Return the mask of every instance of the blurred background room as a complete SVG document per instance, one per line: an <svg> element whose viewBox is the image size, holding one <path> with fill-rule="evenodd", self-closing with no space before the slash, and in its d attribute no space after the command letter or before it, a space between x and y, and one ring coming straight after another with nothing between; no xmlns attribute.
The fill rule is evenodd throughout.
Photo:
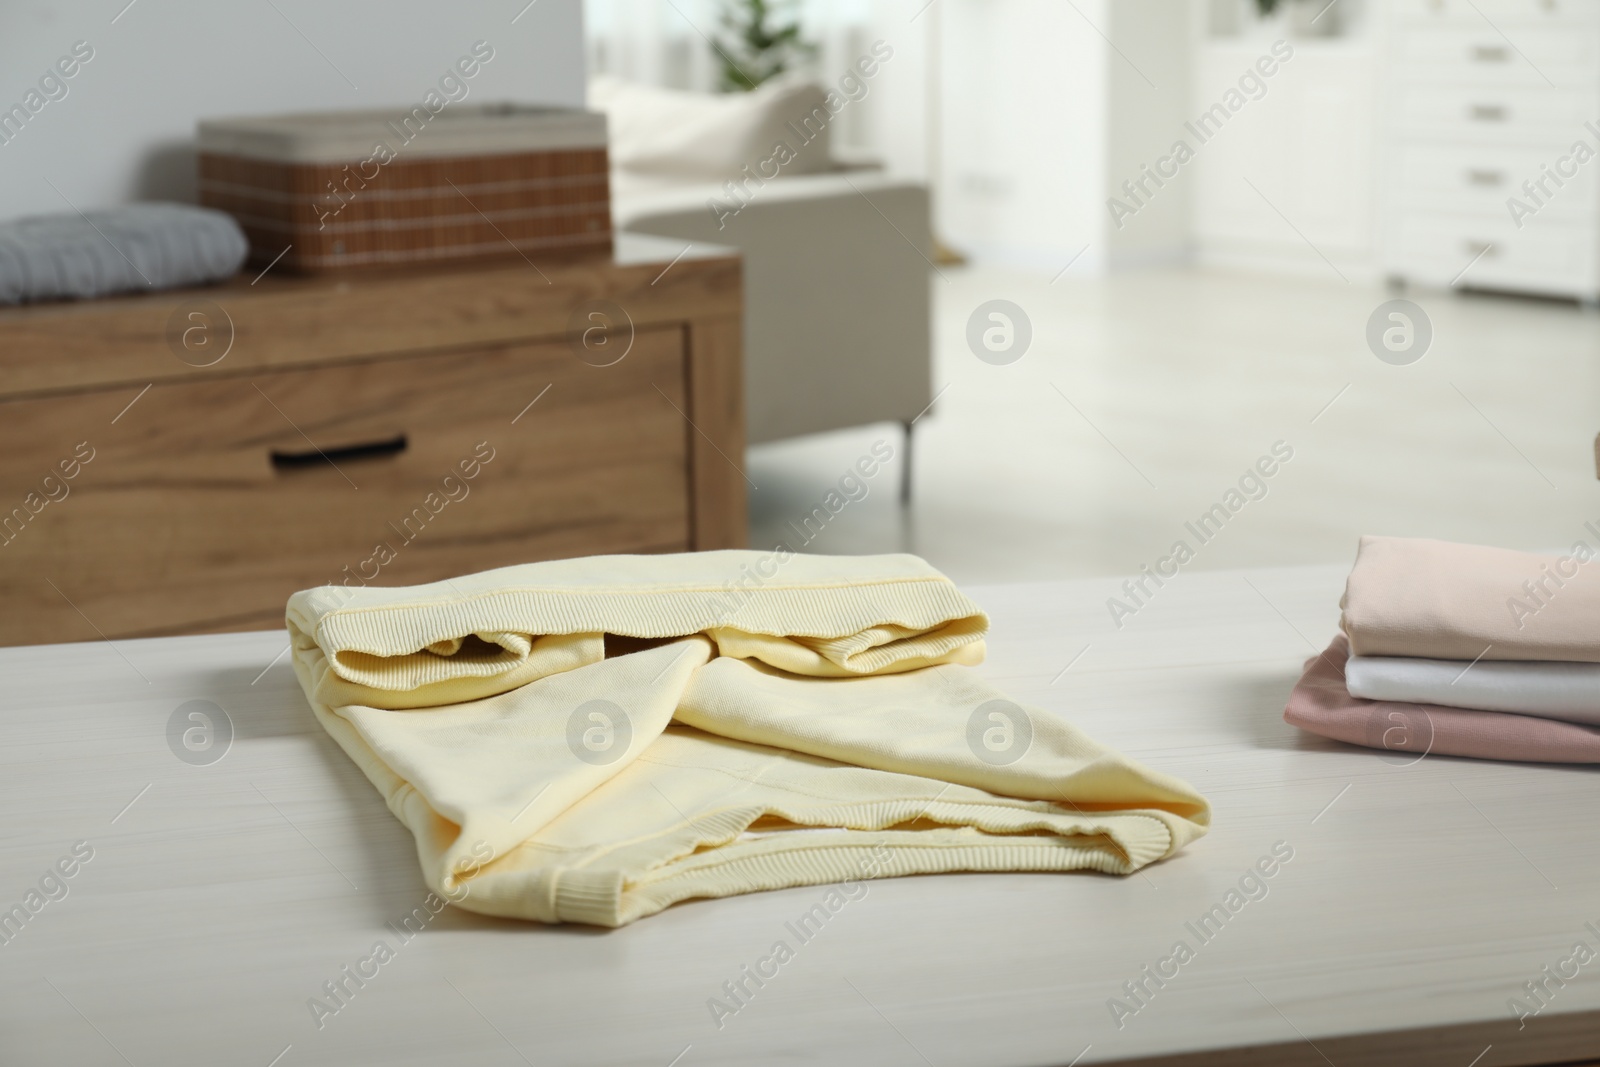
<svg viewBox="0 0 1600 1067"><path fill-rule="evenodd" d="M768 21L800 27L790 67L831 88L880 40L893 49L827 129L838 177L797 179L831 198L833 221L855 241L870 229L891 260L870 272L886 288L891 270L922 267L931 290L930 374L874 411L881 365L904 355L882 329L906 304L863 281L837 280L850 315L821 359L848 363L821 404L865 425L767 441L759 421L751 424L752 542L769 542L808 514L830 479L881 438L911 467L909 498L885 482L838 514L812 544L822 552L913 550L974 581L1137 572L1278 439L1295 449L1289 468L1193 562L1197 568L1342 560L1359 530L1536 547L1564 543L1593 513L1597 264L1594 174L1580 171L1531 194L1522 190L1585 140L1599 72L1587 5L1446 0L1204 0L936 0L930 3L810 0ZM585 25L591 92L611 93L615 79L684 93L726 89L719 10L747 18L755 4L590 0ZM1395 296L1420 307L1432 337L1386 362L1368 344L1369 322ZM1011 303L1029 341L1002 364L974 357L970 322L994 299ZM927 191L927 227L876 217L862 182L880 177ZM646 229L765 243L759 203L725 226L645 222ZM840 251L788 282L853 270L856 253ZM914 419L911 447L896 422Z"/></svg>
<svg viewBox="0 0 1600 1067"><path fill-rule="evenodd" d="M1600 274L1595 175L1576 158L1600 74L1587 5L1523 2L1316 0L802 0L542 0L504 15L412 3L376 19L362 5L310 8L285 0L243 8L135 2L111 19L89 5L9 5L0 38L6 69L47 77L19 80L5 122L0 188L7 216L82 212L143 199L196 200L195 123L211 117L397 106L414 99L478 39L494 54L462 88L474 103L510 100L600 110L609 121L610 209L617 231L660 236L682 249L732 247L744 255L744 478L752 546L803 534L808 552L915 551L964 581L1127 574L1162 550L1279 440L1295 458L1192 564L1199 568L1343 560L1360 530L1532 546L1563 543L1591 515ZM874 443L889 458L839 509L814 509ZM69 78L49 74L77 41L86 54ZM1402 323L1380 308L1396 297L1412 301ZM1398 355L1368 338L1412 336ZM84 144L95 145L94 163L65 163ZM269 249L252 252L250 275L268 265Z"/></svg>

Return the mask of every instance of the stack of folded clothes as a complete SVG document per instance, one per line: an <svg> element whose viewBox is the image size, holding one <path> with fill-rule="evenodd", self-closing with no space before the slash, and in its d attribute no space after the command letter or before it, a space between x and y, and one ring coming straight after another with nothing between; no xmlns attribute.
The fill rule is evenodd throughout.
<svg viewBox="0 0 1600 1067"><path fill-rule="evenodd" d="M1364 537L1342 601L1342 632L1328 649L1310 662L1288 701L1284 719L1311 732L1355 744L1401 751L1542 762L1600 763L1600 566L1588 544L1579 542L1568 555L1548 556L1422 539Z"/></svg>

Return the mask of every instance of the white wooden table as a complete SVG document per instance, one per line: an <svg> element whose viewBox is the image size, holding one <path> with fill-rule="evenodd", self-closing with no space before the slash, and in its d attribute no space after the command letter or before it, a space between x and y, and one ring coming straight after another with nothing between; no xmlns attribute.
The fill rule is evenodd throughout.
<svg viewBox="0 0 1600 1067"><path fill-rule="evenodd" d="M684 904L620 930L539 927L446 909L403 946L391 927L425 899L410 837L310 716L274 632L1 650L0 909L14 905L81 840L94 854L0 951L0 1063L98 1065L622 1065L809 1063L836 1065L1235 1064L1538 1064L1600 1057L1600 958L1588 964L1520 1031L1507 1002L1581 940L1599 951L1600 853L1591 824L1600 808L1600 772L1363 751L1303 734L1281 721L1281 707L1303 660L1332 633L1344 567L1184 574L1118 632L1104 607L1113 581L973 589L996 622L986 672L1015 698L1064 714L1098 739L1193 783L1215 802L1215 830L1175 859L1127 879L1081 874L935 876L881 881L838 913L719 1029L706 1006L823 894L817 887ZM166 739L173 711L195 699L225 708L237 732L224 758L205 766L180 761ZM1206 943L1189 928L1280 841L1294 856ZM401 947L319 1030L307 1002L382 939ZM1118 1028L1109 1005L1182 940L1194 954Z"/></svg>

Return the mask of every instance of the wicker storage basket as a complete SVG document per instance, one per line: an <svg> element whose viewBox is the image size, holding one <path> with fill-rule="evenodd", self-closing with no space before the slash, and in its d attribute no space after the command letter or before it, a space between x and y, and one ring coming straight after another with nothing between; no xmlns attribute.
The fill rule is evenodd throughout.
<svg viewBox="0 0 1600 1067"><path fill-rule="evenodd" d="M251 261L308 273L398 265L504 258L520 254L535 263L542 257L609 251L612 243L605 117L598 113L501 104L428 110L327 113L203 121L199 126L199 202L234 215L251 241Z"/></svg>

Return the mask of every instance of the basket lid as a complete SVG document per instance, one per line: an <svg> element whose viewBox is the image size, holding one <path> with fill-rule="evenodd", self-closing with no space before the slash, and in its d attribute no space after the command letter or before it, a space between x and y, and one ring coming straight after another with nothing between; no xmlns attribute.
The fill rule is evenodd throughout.
<svg viewBox="0 0 1600 1067"><path fill-rule="evenodd" d="M368 159L383 144L395 155L411 157L474 156L606 147L606 115L583 110L509 103L462 106L445 103L437 112L420 103L409 110L402 108L209 119L198 122L198 148L202 153L246 157L284 163L339 163Z"/></svg>

